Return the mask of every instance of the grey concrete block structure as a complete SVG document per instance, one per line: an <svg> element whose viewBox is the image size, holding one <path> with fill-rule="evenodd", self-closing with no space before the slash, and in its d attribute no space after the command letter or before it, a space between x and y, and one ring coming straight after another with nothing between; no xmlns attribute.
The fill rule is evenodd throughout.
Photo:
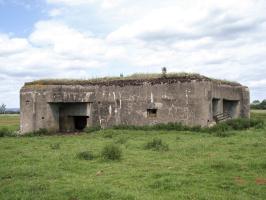
<svg viewBox="0 0 266 200"><path fill-rule="evenodd" d="M21 124L20 129L22 134L38 130L42 128L60 132L71 132L93 126L110 127L114 125L150 125L158 123L179 122L191 126L198 125L203 126L207 126L215 121L215 116L226 112L232 118L242 117L249 118L249 89L237 83L215 80L199 75L167 75L167 77L163 77L159 75L146 78L142 77L108 78L89 80L43 80L27 83L22 87L20 92Z"/></svg>

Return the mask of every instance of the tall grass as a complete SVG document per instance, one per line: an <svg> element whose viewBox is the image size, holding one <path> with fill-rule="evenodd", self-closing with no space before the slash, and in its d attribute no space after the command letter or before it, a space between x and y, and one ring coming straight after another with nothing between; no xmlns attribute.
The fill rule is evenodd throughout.
<svg viewBox="0 0 266 200"><path fill-rule="evenodd" d="M107 144L107 145L103 147L101 154L102 158L105 160L120 160L122 156L122 152L121 148L117 145L113 144Z"/></svg>
<svg viewBox="0 0 266 200"><path fill-rule="evenodd" d="M12 137L16 136L16 132L15 131L10 129L7 127L4 127L0 128L0 137L8 137L6 136L11 137Z"/></svg>
<svg viewBox="0 0 266 200"><path fill-rule="evenodd" d="M169 149L169 148L168 144L166 144L162 141L163 140L159 138L155 138L151 141L146 143L144 148L147 149L149 149L157 151L168 151Z"/></svg>
<svg viewBox="0 0 266 200"><path fill-rule="evenodd" d="M92 126L90 127L86 127L84 130L84 132L89 133L96 132L100 130L102 128L99 126Z"/></svg>
<svg viewBox="0 0 266 200"><path fill-rule="evenodd" d="M226 132L232 130L245 130L251 128L264 128L264 121L259 119L252 119L241 118L237 119L233 119L223 122L219 123L212 127L208 127L192 126L192 127L184 125L180 123L174 123L160 124L152 125L138 126L120 125L114 126L113 129L126 130L142 130L146 131L161 130L166 130L171 131L169 130L178 131L183 131L202 132L215 133Z"/></svg>
<svg viewBox="0 0 266 200"><path fill-rule="evenodd" d="M57 132L53 130L49 130L45 128L40 128L39 130L27 133L24 135L22 136L29 136L27 137L38 136L49 136L57 134L55 133Z"/></svg>
<svg viewBox="0 0 266 200"><path fill-rule="evenodd" d="M76 154L76 156L78 159L85 160L92 160L96 157L95 156L92 151L82 151L84 152L80 152Z"/></svg>

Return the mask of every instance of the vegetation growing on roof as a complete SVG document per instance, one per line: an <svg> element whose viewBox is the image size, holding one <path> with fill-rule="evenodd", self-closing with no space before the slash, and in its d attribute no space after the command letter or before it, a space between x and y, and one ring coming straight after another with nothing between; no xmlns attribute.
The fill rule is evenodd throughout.
<svg viewBox="0 0 266 200"><path fill-rule="evenodd" d="M214 81L221 84L227 84L237 86L235 85L240 85L239 83L222 80L212 79L202 75L194 73L169 73L165 74L157 73L136 73L128 76L111 77L107 77L87 79L43 79L25 83L25 87L26 86L59 85L139 85L144 83L142 82L150 82L151 84L166 83L185 82L194 81Z"/></svg>

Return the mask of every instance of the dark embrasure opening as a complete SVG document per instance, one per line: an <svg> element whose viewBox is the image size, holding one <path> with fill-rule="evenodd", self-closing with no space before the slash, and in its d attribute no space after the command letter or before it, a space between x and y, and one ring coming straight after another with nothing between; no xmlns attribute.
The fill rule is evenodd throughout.
<svg viewBox="0 0 266 200"><path fill-rule="evenodd" d="M147 109L147 116L150 117L156 117L157 115L157 109Z"/></svg>
<svg viewBox="0 0 266 200"><path fill-rule="evenodd" d="M72 117L74 118L74 125L76 130L81 131L86 128L87 124L87 116L76 116Z"/></svg>

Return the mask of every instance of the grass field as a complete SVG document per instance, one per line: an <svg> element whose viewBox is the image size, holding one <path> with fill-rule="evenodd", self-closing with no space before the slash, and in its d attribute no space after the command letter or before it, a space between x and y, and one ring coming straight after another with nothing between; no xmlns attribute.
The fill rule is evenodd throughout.
<svg viewBox="0 0 266 200"><path fill-rule="evenodd" d="M19 129L19 115L15 114L10 114L10 115L8 114L4 115L0 114L0 128L5 127L6 127L11 130L15 130L14 131Z"/></svg>
<svg viewBox="0 0 266 200"><path fill-rule="evenodd" d="M266 129L251 129L244 131L235 131L228 137L219 137L204 133L177 131L154 131L104 130L88 134L64 136L20 137L0 137L0 199L26 199L59 199L70 200L93 199L152 199L172 199L237 199L241 200L250 199L266 199ZM114 143L122 148L122 158L118 161L105 161L99 156L104 145ZM169 150L163 151L148 150L143 147L154 138L160 138L164 143L168 144ZM5 118L0 116L0 127L10 124L11 128L18 127L18 116ZM84 151L92 151L95 156L94 160L83 160L78 158L77 154ZM266 112L257 112L252 112L252 118L258 118L266 120Z"/></svg>

